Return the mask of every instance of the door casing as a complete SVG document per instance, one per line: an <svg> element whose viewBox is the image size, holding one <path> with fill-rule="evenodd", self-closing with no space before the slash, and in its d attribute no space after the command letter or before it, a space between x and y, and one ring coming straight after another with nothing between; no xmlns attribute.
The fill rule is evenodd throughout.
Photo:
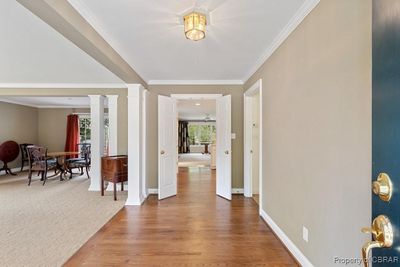
<svg viewBox="0 0 400 267"><path fill-rule="evenodd" d="M252 174L252 162L253 160L252 155L250 152L252 148L252 138L253 134L252 119L252 99L255 95L259 94L259 159L259 194L260 198L259 205L259 210L262 210L263 189L262 179L263 175L262 156L263 133L262 123L263 119L262 118L263 111L262 100L262 79L260 79L251 86L244 94L244 193L245 197L253 197L252 187L253 189Z"/></svg>

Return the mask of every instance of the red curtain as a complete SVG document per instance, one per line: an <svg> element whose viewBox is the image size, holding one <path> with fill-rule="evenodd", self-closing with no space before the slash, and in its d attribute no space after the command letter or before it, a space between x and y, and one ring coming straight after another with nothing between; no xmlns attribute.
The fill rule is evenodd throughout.
<svg viewBox="0 0 400 267"><path fill-rule="evenodd" d="M77 144L78 144L80 140L79 123L79 116L77 115L68 115L67 120L67 128L66 137L65 148L65 152L79 152L78 149ZM75 156L70 156L73 157L77 157Z"/></svg>

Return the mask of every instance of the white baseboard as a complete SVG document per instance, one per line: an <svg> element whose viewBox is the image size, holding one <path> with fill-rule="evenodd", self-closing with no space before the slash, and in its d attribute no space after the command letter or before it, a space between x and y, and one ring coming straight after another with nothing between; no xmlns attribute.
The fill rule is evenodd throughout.
<svg viewBox="0 0 400 267"><path fill-rule="evenodd" d="M243 194L244 190L243 188L232 188L232 194ZM153 194L158 194L158 189L156 188L148 188L147 191L148 195Z"/></svg>
<svg viewBox="0 0 400 267"><path fill-rule="evenodd" d="M150 195L154 194L158 194L158 189L156 188L148 188L147 190L147 194Z"/></svg>
<svg viewBox="0 0 400 267"><path fill-rule="evenodd" d="M260 215L265 222L269 225L272 230L278 237L286 247L301 265L301 266L306 267L313 267L312 263L306 258L306 257L289 238L283 231L272 219L265 211L260 209Z"/></svg>
<svg viewBox="0 0 400 267"><path fill-rule="evenodd" d="M232 194L244 194L244 189L242 188L232 188Z"/></svg>

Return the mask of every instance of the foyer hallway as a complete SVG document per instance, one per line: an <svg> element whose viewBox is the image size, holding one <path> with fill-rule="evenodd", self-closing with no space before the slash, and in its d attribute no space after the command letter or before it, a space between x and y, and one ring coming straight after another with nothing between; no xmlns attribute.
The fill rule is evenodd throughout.
<svg viewBox="0 0 400 267"><path fill-rule="evenodd" d="M141 207L125 207L81 248L64 266L272 266L298 266L294 260L264 222L259 217L257 204L250 198L246 199L241 195L234 195L231 202L215 195L215 172L207 168L180 168L178 180L178 196L159 201L156 195L151 195Z"/></svg>

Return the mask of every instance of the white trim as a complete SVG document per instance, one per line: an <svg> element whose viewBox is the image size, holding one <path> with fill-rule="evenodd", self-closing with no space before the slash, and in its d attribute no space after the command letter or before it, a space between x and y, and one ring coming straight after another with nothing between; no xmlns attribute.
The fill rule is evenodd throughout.
<svg viewBox="0 0 400 267"><path fill-rule="evenodd" d="M242 81L248 81L251 77L268 59L284 42L289 36L301 23L312 10L319 4L320 0L306 0L303 4L290 20L280 33L277 35L272 43L264 52L258 59L254 65L247 74L243 77Z"/></svg>
<svg viewBox="0 0 400 267"><path fill-rule="evenodd" d="M0 89L75 89L127 89L127 85L123 83L0 83Z"/></svg>
<svg viewBox="0 0 400 267"><path fill-rule="evenodd" d="M264 210L260 210L260 215L261 217L267 224L282 242L290 252L303 267L313 267L313 265L307 258L300 250L290 239L284 232L272 219Z"/></svg>
<svg viewBox="0 0 400 267"><path fill-rule="evenodd" d="M49 108L56 109L61 108L59 109L66 108L90 108L90 104L85 106L74 105L62 106L63 105L58 106L54 106L50 105L44 106L29 104L19 101L9 99L5 99L2 97L9 97L7 96L0 95L0 102L8 103L18 105L36 108L41 109L45 109ZM30 97L48 97L46 96L27 96ZM82 96L78 96L80 97L84 97L83 94ZM19 97L17 96L10 96L13 97ZM71 96L74 97L76 96Z"/></svg>
<svg viewBox="0 0 400 267"><path fill-rule="evenodd" d="M100 191L101 187L101 158L104 154L104 103L105 97L101 95L89 95L90 101L90 107L91 129L91 171L90 184L89 191Z"/></svg>
<svg viewBox="0 0 400 267"><path fill-rule="evenodd" d="M46 109L50 108L52 109L56 109L60 108L60 109L64 108L68 109L69 108L90 108L90 105L84 106L47 106L43 106L28 104L18 101L6 99L3 99L0 95L0 102L8 103L18 105L24 106L41 109Z"/></svg>
<svg viewBox="0 0 400 267"><path fill-rule="evenodd" d="M173 98L183 100L191 100L195 99L202 100L209 99L211 100L219 98L223 96L222 94L170 94L171 98Z"/></svg>
<svg viewBox="0 0 400 267"><path fill-rule="evenodd" d="M158 193L158 188L148 188L147 191L147 195L157 195Z"/></svg>
<svg viewBox="0 0 400 267"><path fill-rule="evenodd" d="M148 195L147 188L147 163L148 165L147 158L147 141L148 143L147 134L147 111L148 105L149 91L145 88L143 92L142 107L142 113L143 111L142 118L142 193L145 199Z"/></svg>
<svg viewBox="0 0 400 267"><path fill-rule="evenodd" d="M140 84L128 84L128 157L128 198L125 205L141 205L145 199L143 188L143 184L145 181L142 170L143 166L142 162L143 158L143 148L142 144L143 136L143 108L142 110L144 87Z"/></svg>
<svg viewBox="0 0 400 267"><path fill-rule="evenodd" d="M244 84L243 80L149 80L147 85L242 85Z"/></svg>
<svg viewBox="0 0 400 267"><path fill-rule="evenodd" d="M244 193L244 189L242 188L232 188L232 194L243 194Z"/></svg>
<svg viewBox="0 0 400 267"><path fill-rule="evenodd" d="M156 188L148 188L147 190L147 194L150 195L154 194L158 194L158 189ZM232 194L243 194L243 188L232 188Z"/></svg>
<svg viewBox="0 0 400 267"><path fill-rule="evenodd" d="M251 164L252 164L250 159L249 161L247 152L251 149L251 145L248 140L248 135L253 135L250 133L248 133L248 130L246 117L247 113L246 111L248 107L247 99L255 94L259 93L259 194L260 198L259 205L259 210L261 211L263 207L263 100L262 102L263 96L262 79L258 79L244 94L244 195L247 197L252 197L252 189Z"/></svg>
<svg viewBox="0 0 400 267"><path fill-rule="evenodd" d="M52 109L64 109L62 108L68 109L70 108L75 109L79 108L86 109L90 109L90 105L86 106L35 106L36 108L41 109L47 109L51 108ZM23 105L25 104L20 104Z"/></svg>

